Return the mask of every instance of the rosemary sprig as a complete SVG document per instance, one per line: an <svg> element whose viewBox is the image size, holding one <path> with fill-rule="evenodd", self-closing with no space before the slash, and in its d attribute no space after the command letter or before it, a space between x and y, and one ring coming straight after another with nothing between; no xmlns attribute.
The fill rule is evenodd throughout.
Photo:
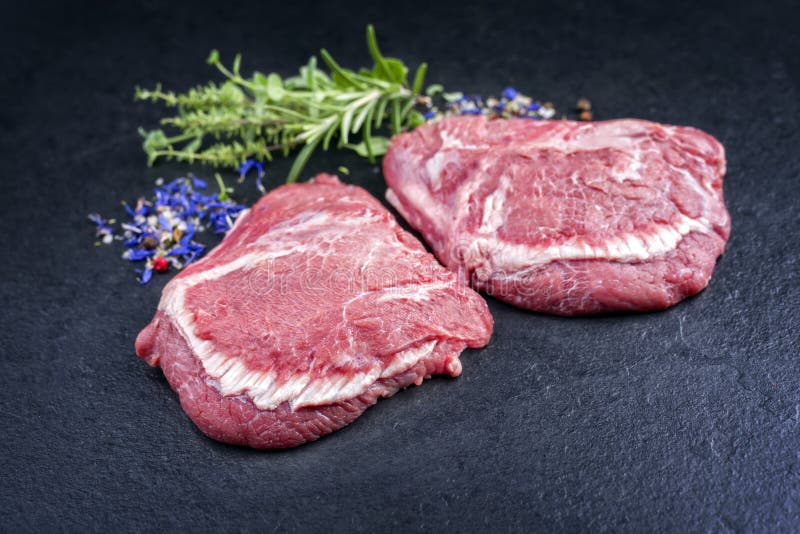
<svg viewBox="0 0 800 534"><path fill-rule="evenodd" d="M326 150L335 142L337 147L349 148L375 162L375 157L384 154L388 141L387 137L372 135L386 124L393 135L424 122L424 118L414 107L422 91L427 66L424 62L416 69L412 84L408 83L408 69L400 59L383 56L378 46L373 26L368 24L366 33L368 50L374 63L372 69L351 70L341 67L324 48L319 53L330 73L318 68L315 56L299 70L298 75L284 79L277 73L263 74L255 71L248 79L240 74L241 55L236 56L230 69L223 65L216 49L210 53L207 62L218 69L226 79L222 84L209 83L179 94L157 87L152 90L136 88L135 99L159 103L176 110L176 115L161 119L161 125L170 130L169 134L162 129L139 130L144 139L143 146L151 165L160 158L235 167L247 159L271 160L276 152L287 155L295 149L299 150L286 182L294 182L316 148Z"/></svg>

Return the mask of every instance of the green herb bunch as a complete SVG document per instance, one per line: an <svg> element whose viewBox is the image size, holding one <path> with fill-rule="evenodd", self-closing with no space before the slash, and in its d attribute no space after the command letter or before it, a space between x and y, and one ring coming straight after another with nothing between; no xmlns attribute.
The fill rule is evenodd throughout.
<svg viewBox="0 0 800 534"><path fill-rule="evenodd" d="M247 79L240 74L241 55L237 55L230 69L222 65L217 50L213 50L206 61L217 68L227 79L219 85L212 82L179 94L163 91L159 85L154 90L136 89L135 98L176 108L176 115L161 119L162 126L174 131L171 135L160 129L147 131L140 128L149 165L161 158L190 162L203 162L218 166L236 167L247 159L271 160L276 152L287 156L294 148L300 148L286 182L295 181L314 150L320 146L326 151L335 141L337 147L349 148L372 161L387 150L388 138L372 134L387 124L392 135L424 123L424 117L414 108L423 88L427 65L423 62L416 70L412 83L408 81L408 69L401 60L381 55L373 26L369 25L366 32L368 50L374 62L372 69L349 70L341 67L324 48L319 53L330 74L318 68L316 58L312 57L296 76L284 79L276 73L255 72Z"/></svg>

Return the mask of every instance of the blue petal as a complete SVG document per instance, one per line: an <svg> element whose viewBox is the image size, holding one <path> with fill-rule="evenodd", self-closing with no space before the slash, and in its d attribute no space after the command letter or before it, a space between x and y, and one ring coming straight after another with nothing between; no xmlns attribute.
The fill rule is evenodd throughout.
<svg viewBox="0 0 800 534"><path fill-rule="evenodd" d="M503 91L502 96L507 99L512 100L518 96L518 91L512 87L508 86L510 87L506 87Z"/></svg>
<svg viewBox="0 0 800 534"><path fill-rule="evenodd" d="M140 280L140 284L143 285L148 283L151 279L153 274L153 270L151 269L145 269L142 274Z"/></svg>
<svg viewBox="0 0 800 534"><path fill-rule="evenodd" d="M244 178L254 167L256 169L259 176L264 176L264 168L262 163L254 159L246 159L239 167L239 171L240 177Z"/></svg>
<svg viewBox="0 0 800 534"><path fill-rule="evenodd" d="M156 250L130 249L129 255L128 257L129 261L140 261L154 255Z"/></svg>
<svg viewBox="0 0 800 534"><path fill-rule="evenodd" d="M168 256L176 256L181 255L188 254L191 252L188 246L179 246L174 248L167 253Z"/></svg>
<svg viewBox="0 0 800 534"><path fill-rule="evenodd" d="M207 183L204 181L200 179L195 176L191 176L193 186L198 189L204 189L207 187Z"/></svg>
<svg viewBox="0 0 800 534"><path fill-rule="evenodd" d="M167 231L171 231L172 230L172 226L165 216L163 214L159 214L158 218L159 224L163 230Z"/></svg>
<svg viewBox="0 0 800 534"><path fill-rule="evenodd" d="M251 159L246 159L239 167L239 172L240 176L244 177L255 165L255 161Z"/></svg>

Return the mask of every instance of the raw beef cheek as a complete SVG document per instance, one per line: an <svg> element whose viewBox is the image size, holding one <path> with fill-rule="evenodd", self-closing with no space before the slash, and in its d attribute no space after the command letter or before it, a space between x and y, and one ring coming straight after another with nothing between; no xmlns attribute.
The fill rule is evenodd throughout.
<svg viewBox="0 0 800 534"><path fill-rule="evenodd" d="M156 317L137 337L136 353L152 365L160 365L188 415L204 433L217 440L259 448L278 448L299 445L347 425L378 400L434 374L460 375L459 353L465 348L486 345L493 323L483 299L435 261L415 238L401 229L381 204L359 187L342 185L334 176L320 175L310 183L280 187L261 199L207 258L186 268L165 287Z"/></svg>
<svg viewBox="0 0 800 534"><path fill-rule="evenodd" d="M500 120L488 121L482 117L454 117L425 125L393 139L382 164L388 187L387 198L425 238L442 262L474 287L523 308L565 316L623 310L654 310L668 307L706 287L717 259L722 253L730 231L730 219L723 200L722 183L725 167L724 148L712 137L696 129L663 125L639 120L621 120L591 123L564 121Z"/></svg>

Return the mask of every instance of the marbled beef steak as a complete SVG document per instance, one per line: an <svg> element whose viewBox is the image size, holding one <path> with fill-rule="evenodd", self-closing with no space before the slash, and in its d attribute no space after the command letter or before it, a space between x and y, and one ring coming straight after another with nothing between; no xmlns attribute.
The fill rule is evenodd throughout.
<svg viewBox="0 0 800 534"><path fill-rule="evenodd" d="M378 400L434 374L460 375L459 354L467 347L483 347L489 340L493 323L484 300L429 255L418 240L400 228L390 213L362 188L341 184L335 176L321 175L310 183L282 186L260 199L206 258L188 267L166 285L154 320L137 336L136 353L151 365L160 365L188 415L206 435L221 441L259 448L290 447L309 441L347 425Z"/></svg>
<svg viewBox="0 0 800 534"><path fill-rule="evenodd" d="M389 189L386 197L424 237L442 262L474 287L523 308L562 315L574 315L620 310L654 310L667 307L706 288L717 258L722 254L731 225L723 199L721 180L726 168L723 146L711 136L694 128L669 126L640 120L619 120L589 123L517 119L488 121L482 117L453 117L422 126L393 139L382 164Z"/></svg>

